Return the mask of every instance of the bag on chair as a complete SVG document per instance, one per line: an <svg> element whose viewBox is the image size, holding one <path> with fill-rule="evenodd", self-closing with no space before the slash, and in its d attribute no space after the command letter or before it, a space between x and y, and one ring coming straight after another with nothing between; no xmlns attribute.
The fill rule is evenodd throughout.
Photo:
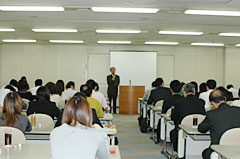
<svg viewBox="0 0 240 159"><path fill-rule="evenodd" d="M143 116L141 114L138 118L138 123L140 127L143 119Z"/></svg>
<svg viewBox="0 0 240 159"><path fill-rule="evenodd" d="M143 118L140 126L140 131L143 133L147 133L148 131L147 132L148 125L147 118Z"/></svg>

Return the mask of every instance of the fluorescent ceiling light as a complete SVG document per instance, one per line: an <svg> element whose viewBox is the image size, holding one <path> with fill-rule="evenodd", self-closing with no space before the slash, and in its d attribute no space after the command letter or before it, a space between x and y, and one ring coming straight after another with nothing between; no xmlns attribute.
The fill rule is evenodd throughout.
<svg viewBox="0 0 240 159"><path fill-rule="evenodd" d="M64 8L63 7L51 6L0 6L0 11L64 11Z"/></svg>
<svg viewBox="0 0 240 159"><path fill-rule="evenodd" d="M234 46L239 47L240 47L240 44L237 44Z"/></svg>
<svg viewBox="0 0 240 159"><path fill-rule="evenodd" d="M191 43L192 46L224 46L224 44L222 43Z"/></svg>
<svg viewBox="0 0 240 159"><path fill-rule="evenodd" d="M16 30L11 28L7 29L1 29L0 27L0 32L14 32Z"/></svg>
<svg viewBox="0 0 240 159"><path fill-rule="evenodd" d="M147 42L145 42L145 44L149 44L158 45L177 45L180 43L176 42L155 42L151 41L153 42L149 41Z"/></svg>
<svg viewBox="0 0 240 159"><path fill-rule="evenodd" d="M219 33L219 36L240 36L240 33Z"/></svg>
<svg viewBox="0 0 240 159"><path fill-rule="evenodd" d="M111 7L92 7L92 11L97 12L111 12L126 13L156 13L160 10L156 8L127 8Z"/></svg>
<svg viewBox="0 0 240 159"><path fill-rule="evenodd" d="M141 33L141 30L96 30L97 33Z"/></svg>
<svg viewBox="0 0 240 159"><path fill-rule="evenodd" d="M133 42L129 41L97 41L97 43L102 44L130 44Z"/></svg>
<svg viewBox="0 0 240 159"><path fill-rule="evenodd" d="M159 34L164 34L179 35L201 35L204 33L202 32L192 32L178 31L159 31Z"/></svg>
<svg viewBox="0 0 240 159"><path fill-rule="evenodd" d="M223 16L240 16L240 12L238 11L224 11L208 10L187 10L186 9L185 14L200 15L208 15Z"/></svg>
<svg viewBox="0 0 240 159"><path fill-rule="evenodd" d="M54 43L84 43L84 41L68 40L49 40L49 42Z"/></svg>
<svg viewBox="0 0 240 159"><path fill-rule="evenodd" d="M37 32L77 32L77 29L32 29L32 31Z"/></svg>
<svg viewBox="0 0 240 159"><path fill-rule="evenodd" d="M9 42L16 43L20 42L25 43L31 43L36 42L36 40L32 40L18 39L5 39L1 41L5 42Z"/></svg>

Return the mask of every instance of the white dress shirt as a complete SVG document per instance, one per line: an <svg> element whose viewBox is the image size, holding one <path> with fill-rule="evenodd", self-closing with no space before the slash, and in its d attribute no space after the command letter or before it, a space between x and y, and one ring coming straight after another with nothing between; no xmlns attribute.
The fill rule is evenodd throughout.
<svg viewBox="0 0 240 159"><path fill-rule="evenodd" d="M206 92L204 92L200 94L199 98L204 100L205 102L205 110L209 109L211 105L211 104L209 100L209 96L210 94L213 90L214 89L210 89Z"/></svg>
<svg viewBox="0 0 240 159"><path fill-rule="evenodd" d="M97 92L93 90L92 95L91 97L98 100L100 103L102 107L103 108L107 108L108 106L106 100L106 99L102 93L101 92Z"/></svg>
<svg viewBox="0 0 240 159"><path fill-rule="evenodd" d="M1 90L0 88L0 103L1 107L3 107L4 101L5 96L10 92L12 92L8 89L6 89L2 88Z"/></svg>
<svg viewBox="0 0 240 159"><path fill-rule="evenodd" d="M59 94L54 94L52 95L51 93L50 97L50 101L55 102L57 107L61 110L62 109L63 109L65 105L65 101L63 100L62 100L61 96L57 95Z"/></svg>
<svg viewBox="0 0 240 159"><path fill-rule="evenodd" d="M59 127L55 128L51 133L50 135L50 139L51 151L52 159L96 159L96 157L99 159L109 159L110 157L108 139L107 134L103 131L94 128L90 128L82 125L80 124L74 127L70 126L65 123Z"/></svg>
<svg viewBox="0 0 240 159"><path fill-rule="evenodd" d="M65 90L64 91L62 94L62 100L64 101L68 100L72 97L73 97L75 93L76 93L78 92L70 88L69 88Z"/></svg>
<svg viewBox="0 0 240 159"><path fill-rule="evenodd" d="M239 98L238 94L238 90L234 88L231 88L227 90L232 93L234 99L235 98Z"/></svg>
<svg viewBox="0 0 240 159"><path fill-rule="evenodd" d="M30 91L32 94L32 95L36 96L37 92L37 91L40 86L36 86L38 87L34 87L30 89Z"/></svg>

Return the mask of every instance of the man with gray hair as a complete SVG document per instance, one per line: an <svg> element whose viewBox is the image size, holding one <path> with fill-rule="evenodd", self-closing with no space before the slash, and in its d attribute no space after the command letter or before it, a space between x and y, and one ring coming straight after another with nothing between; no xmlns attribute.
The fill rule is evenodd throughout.
<svg viewBox="0 0 240 159"><path fill-rule="evenodd" d="M205 104L204 100L200 99L199 98L195 96L195 87L193 84L189 83L187 84L185 84L182 89L184 96L184 98L177 101L173 110L172 109L171 119L174 121L175 127L170 133L170 138L173 145L174 150L177 151L178 132L178 125L182 123L183 118L189 115L196 114L200 114L205 115L205 110L204 106Z"/></svg>

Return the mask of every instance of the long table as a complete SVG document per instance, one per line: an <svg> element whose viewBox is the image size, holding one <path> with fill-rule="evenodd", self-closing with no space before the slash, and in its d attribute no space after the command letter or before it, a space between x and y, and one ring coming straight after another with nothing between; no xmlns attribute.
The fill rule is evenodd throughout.
<svg viewBox="0 0 240 159"><path fill-rule="evenodd" d="M24 144L19 147L19 146L7 148L0 147L0 158L3 159L51 159L51 151L50 144ZM116 148L116 153L112 154L110 154L110 158L113 159L121 159L119 147L117 146L110 146L110 150L112 147Z"/></svg>
<svg viewBox="0 0 240 159"><path fill-rule="evenodd" d="M113 115L110 113L104 113L104 117L103 118L99 118L100 121L112 121L113 119Z"/></svg>
<svg viewBox="0 0 240 159"><path fill-rule="evenodd" d="M225 159L240 159L240 146L238 145L212 145L211 148L213 150L220 156Z"/></svg>

